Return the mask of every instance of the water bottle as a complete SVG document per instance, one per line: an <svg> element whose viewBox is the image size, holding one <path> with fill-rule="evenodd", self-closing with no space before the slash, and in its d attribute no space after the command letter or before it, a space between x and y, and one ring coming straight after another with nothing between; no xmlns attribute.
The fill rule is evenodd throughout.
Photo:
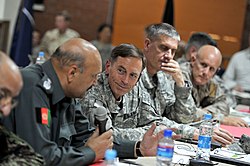
<svg viewBox="0 0 250 166"><path fill-rule="evenodd" d="M39 54L37 58L36 59L36 64L40 64L40 65L44 63L46 61L44 52L39 52Z"/></svg>
<svg viewBox="0 0 250 166"><path fill-rule="evenodd" d="M198 146L196 158L199 159L201 159L209 161L210 159L210 153L211 143L211 139L213 132L213 126L211 121L212 117L212 115L210 114L205 114L204 116L204 120L202 124L200 125L199 130Z"/></svg>
<svg viewBox="0 0 250 166"><path fill-rule="evenodd" d="M169 166L171 165L174 151L174 141L172 139L172 131L170 130L164 130L164 138L161 139L158 144L157 153L157 158L156 165L159 166Z"/></svg>
<svg viewBox="0 0 250 166"><path fill-rule="evenodd" d="M105 156L105 164L103 165L108 166L116 166L116 163L117 151L113 149L108 149L107 151L106 149Z"/></svg>

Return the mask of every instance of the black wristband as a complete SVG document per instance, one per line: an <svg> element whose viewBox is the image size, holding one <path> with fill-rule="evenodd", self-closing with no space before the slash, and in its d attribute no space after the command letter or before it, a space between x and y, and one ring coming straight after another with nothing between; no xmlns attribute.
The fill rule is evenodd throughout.
<svg viewBox="0 0 250 166"><path fill-rule="evenodd" d="M137 157L142 157L143 156L140 150L140 147L141 141L138 141L136 144L136 153Z"/></svg>

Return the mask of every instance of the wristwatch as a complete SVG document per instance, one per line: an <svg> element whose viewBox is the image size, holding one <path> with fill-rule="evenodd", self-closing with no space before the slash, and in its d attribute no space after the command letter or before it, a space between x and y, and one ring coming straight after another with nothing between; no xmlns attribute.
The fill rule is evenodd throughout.
<svg viewBox="0 0 250 166"><path fill-rule="evenodd" d="M140 150L140 147L141 141L138 141L136 144L136 153L137 157L142 157L143 156Z"/></svg>

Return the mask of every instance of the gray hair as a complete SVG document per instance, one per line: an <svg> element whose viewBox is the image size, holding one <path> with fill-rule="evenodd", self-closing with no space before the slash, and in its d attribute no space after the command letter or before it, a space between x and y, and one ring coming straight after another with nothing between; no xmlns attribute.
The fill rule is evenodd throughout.
<svg viewBox="0 0 250 166"><path fill-rule="evenodd" d="M165 23L161 23L157 24L152 24L146 27L145 30L146 37L150 39L151 40L157 39L159 36L164 35L177 40L180 41L180 36L176 30L172 25Z"/></svg>
<svg viewBox="0 0 250 166"><path fill-rule="evenodd" d="M202 32L195 32L197 33L193 33L190 37L187 43L185 48L185 52L186 52L193 46L197 48L197 50L203 46L206 45L211 45L217 47L217 44L215 40L213 40L211 36L206 33Z"/></svg>
<svg viewBox="0 0 250 166"><path fill-rule="evenodd" d="M76 64L79 68L81 73L83 72L83 65L85 60L84 56L79 53L74 53L69 51L61 50L61 47L58 47L54 53L52 54L51 58L53 58L57 59L60 63L60 67L63 68L64 66L68 66L72 64Z"/></svg>

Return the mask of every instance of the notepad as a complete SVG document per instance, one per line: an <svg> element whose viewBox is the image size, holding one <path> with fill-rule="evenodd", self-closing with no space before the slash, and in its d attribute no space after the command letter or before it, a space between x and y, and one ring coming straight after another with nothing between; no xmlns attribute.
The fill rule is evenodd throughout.
<svg viewBox="0 0 250 166"><path fill-rule="evenodd" d="M224 129L229 131L234 137L239 138L240 138L242 134L245 134L250 136L250 128L242 127L229 126L225 125L220 125L220 127Z"/></svg>

